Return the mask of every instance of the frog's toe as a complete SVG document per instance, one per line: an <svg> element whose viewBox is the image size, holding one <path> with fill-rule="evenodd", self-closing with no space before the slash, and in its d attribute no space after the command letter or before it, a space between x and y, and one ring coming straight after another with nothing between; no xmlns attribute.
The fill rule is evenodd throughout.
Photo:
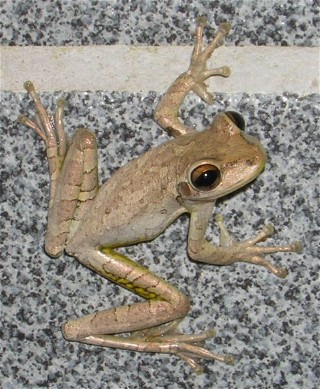
<svg viewBox="0 0 320 389"><path fill-rule="evenodd" d="M300 241L296 241L292 243L291 248L293 252L301 253L303 249L302 244Z"/></svg>
<svg viewBox="0 0 320 389"><path fill-rule="evenodd" d="M273 225L271 224L267 224L262 228L261 233L261 240L270 236L274 234L275 230Z"/></svg>
<svg viewBox="0 0 320 389"><path fill-rule="evenodd" d="M176 345L173 348L176 350L171 353L180 358L185 362L198 374L203 373L203 367L195 361L201 358L212 360L216 360L224 363L230 365L234 364L234 357L228 354L224 355L215 353L208 350L203 347L193 344L180 343L182 344Z"/></svg>
<svg viewBox="0 0 320 389"><path fill-rule="evenodd" d="M282 267L280 268L276 268L274 272L274 274L280 278L286 278L289 273L287 269L288 268Z"/></svg>

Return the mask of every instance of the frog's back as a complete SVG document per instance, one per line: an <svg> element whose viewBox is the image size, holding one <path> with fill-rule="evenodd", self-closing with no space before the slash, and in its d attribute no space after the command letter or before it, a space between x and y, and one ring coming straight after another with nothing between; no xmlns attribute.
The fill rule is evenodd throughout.
<svg viewBox="0 0 320 389"><path fill-rule="evenodd" d="M185 211L177 200L177 184L183 178L193 152L195 134L188 134L175 139L150 150L138 158L131 161L124 166L118 169L114 175L102 185L88 212L79 228L80 231L90 225L94 235L100 244L117 243L127 244L139 241L144 241L152 239L159 234L181 214ZM121 237L126 237L125 243Z"/></svg>

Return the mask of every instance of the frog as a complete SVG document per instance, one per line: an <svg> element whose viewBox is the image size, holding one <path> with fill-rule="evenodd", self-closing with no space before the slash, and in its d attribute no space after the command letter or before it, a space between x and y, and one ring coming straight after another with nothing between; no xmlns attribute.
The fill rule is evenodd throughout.
<svg viewBox="0 0 320 389"><path fill-rule="evenodd" d="M222 216L218 214L215 218L220 234L218 245L206 239L206 232L217 200L245 186L257 178L264 169L266 162L266 152L258 139L246 133L243 116L234 111L218 112L209 126L201 131L187 125L180 119L180 109L188 93L194 93L208 104L213 104L215 97L206 84L206 80L212 77L229 77L231 71L227 66L209 69L207 63L212 54L221 46L231 27L229 22L222 22L212 40L205 46L203 36L207 18L202 16L197 18L193 48L189 68L175 80L163 95L156 107L154 117L157 124L173 138L139 156L118 169L106 182L99 184L97 140L93 132L86 128L77 128L70 139L66 134L63 123L63 114L66 103L65 99L59 99L53 116L47 112L31 80L23 84L34 103L37 120L21 115L18 121L32 129L41 137L45 144L50 180L50 188L45 250L50 257L59 258L64 252L106 279L138 295L142 301L90 313L82 317L70 319L61 327L65 340L99 346L140 352L170 354L178 357L185 362L197 373L202 373L204 368L199 360L215 360L230 364L235 363L232 354L220 354L206 348L205 341L215 335L213 328L197 334L185 334L178 330L179 323L187 316L190 309L190 298L173 285L120 252L119 248L153 240L159 235L182 214L188 214L190 218L187 242L188 256L196 262L214 265L229 265L241 262L262 266L281 279L288 275L287 268L275 266L265 255L280 252L300 252L302 247L299 241L283 246L262 246L257 244L268 239L274 232L274 227L267 223L252 237L238 242L227 229Z"/></svg>

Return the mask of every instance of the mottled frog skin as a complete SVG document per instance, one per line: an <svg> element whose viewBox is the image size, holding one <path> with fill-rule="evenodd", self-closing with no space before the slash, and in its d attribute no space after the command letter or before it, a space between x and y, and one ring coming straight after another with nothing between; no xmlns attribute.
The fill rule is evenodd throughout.
<svg viewBox="0 0 320 389"><path fill-rule="evenodd" d="M181 104L188 93L194 92L210 105L215 98L208 92L204 81L213 76L229 77L230 68L207 69L207 61L231 29L228 23L221 23L215 38L205 47L201 44L205 19L201 16L197 21L194 48L188 70L177 78L164 95L156 108L154 116L157 123L175 138L153 149L119 169L107 182L99 186L97 148L95 135L87 129L77 129L69 141L63 127L62 113L65 102L59 99L54 117L48 114L30 80L24 86L35 103L37 122L21 115L20 122L32 128L45 142L51 182L47 233L45 243L46 252L55 258L65 252L102 276L146 299L141 302L96 312L86 316L66 322L62 328L66 339L95 345L139 351L175 354L186 362L198 373L203 370L198 358L215 359L230 364L234 359L229 355L220 355L207 350L204 345L205 340L214 335L214 330L192 335L181 334L177 329L178 322L189 312L189 299L175 287L125 256L117 252L116 248L153 239L163 231L182 213L190 213L190 223L188 235L188 254L195 261L212 264L225 265L240 261L263 266L279 277L286 277L287 269L275 267L263 255L280 251L300 251L301 247L299 241L284 247L268 247L255 245L273 233L273 226L267 225L255 236L242 242L235 242L227 231L220 215L215 218L220 230L220 245L215 245L205 239L205 232L216 200L255 179L265 167L266 154L258 140L244 133L244 123L242 117L234 112L219 113L209 128L199 132L180 123L178 114Z"/></svg>

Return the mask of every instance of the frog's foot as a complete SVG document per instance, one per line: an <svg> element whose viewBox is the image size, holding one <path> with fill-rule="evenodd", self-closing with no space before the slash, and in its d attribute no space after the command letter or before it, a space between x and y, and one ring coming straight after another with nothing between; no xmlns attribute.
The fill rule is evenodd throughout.
<svg viewBox="0 0 320 389"><path fill-rule="evenodd" d="M221 248L225 254L224 259L220 264L228 264L236 262L245 262L263 266L270 270L273 273L280 278L285 278L288 274L288 270L283 267L276 267L269 261L262 257L261 255L279 252L302 252L302 244L298 241L286 246L256 246L257 243L263 241L269 237L274 233L274 227L269 224L264 226L261 231L251 238L240 242L235 242L233 238L227 230L221 215L216 215L216 221L220 231L220 244Z"/></svg>
<svg viewBox="0 0 320 389"><path fill-rule="evenodd" d="M228 364L233 364L234 360L232 356L219 354L206 350L203 346L205 340L215 336L215 331L211 329L200 334L186 335L180 333L176 331L177 322L173 322L168 324L150 329L151 330L137 331L133 332L131 336L98 335L88 336L79 340L80 342L93 345L122 349L141 352L162 353L175 355L190 365L193 370L198 374L203 373L203 368L196 360L202 358L219 361Z"/></svg>
<svg viewBox="0 0 320 389"><path fill-rule="evenodd" d="M183 319L177 319L164 324L144 329L131 332L135 337L150 338L150 339L156 337L171 334L180 334L180 332L178 332L177 328Z"/></svg>
<svg viewBox="0 0 320 389"><path fill-rule="evenodd" d="M207 103L211 105L214 101L214 95L208 92L205 80L213 76L229 77L230 73L230 69L226 66L219 68L211 69L207 69L207 62L216 48L220 46L224 38L228 33L231 27L229 23L222 23L219 27L218 31L213 40L203 49L203 30L207 20L204 16L197 19L197 24L195 36L195 41L190 63L188 70L178 77L163 96L158 104L154 113L154 118L157 123L170 134L176 137L188 133L193 132L196 130L180 122L179 115L180 108L187 94L192 91Z"/></svg>
<svg viewBox="0 0 320 389"><path fill-rule="evenodd" d="M65 104L65 100L61 99L58 100L56 110L53 116L49 115L42 103L40 98L36 91L32 81L25 81L24 86L34 102L36 110L36 120L34 121L27 117L22 115L18 117L19 122L33 129L44 141L46 145L47 155L49 166L49 171L52 179L53 177L58 171L66 154L68 146L68 140L64 130L62 121L63 115L63 111Z"/></svg>
<svg viewBox="0 0 320 389"><path fill-rule="evenodd" d="M219 76L228 77L230 74L230 68L226 66L219 68L211 69L207 69L207 62L215 49L221 45L225 36L229 33L231 26L229 23L225 22L220 24L218 31L216 35L206 48L202 49L203 34L203 30L206 24L206 19L204 16L197 18L197 23L194 48L192 53L190 66L187 74L192 76L194 83L191 90L195 93L207 103L212 104L214 100L214 95L208 92L204 81L213 76Z"/></svg>

